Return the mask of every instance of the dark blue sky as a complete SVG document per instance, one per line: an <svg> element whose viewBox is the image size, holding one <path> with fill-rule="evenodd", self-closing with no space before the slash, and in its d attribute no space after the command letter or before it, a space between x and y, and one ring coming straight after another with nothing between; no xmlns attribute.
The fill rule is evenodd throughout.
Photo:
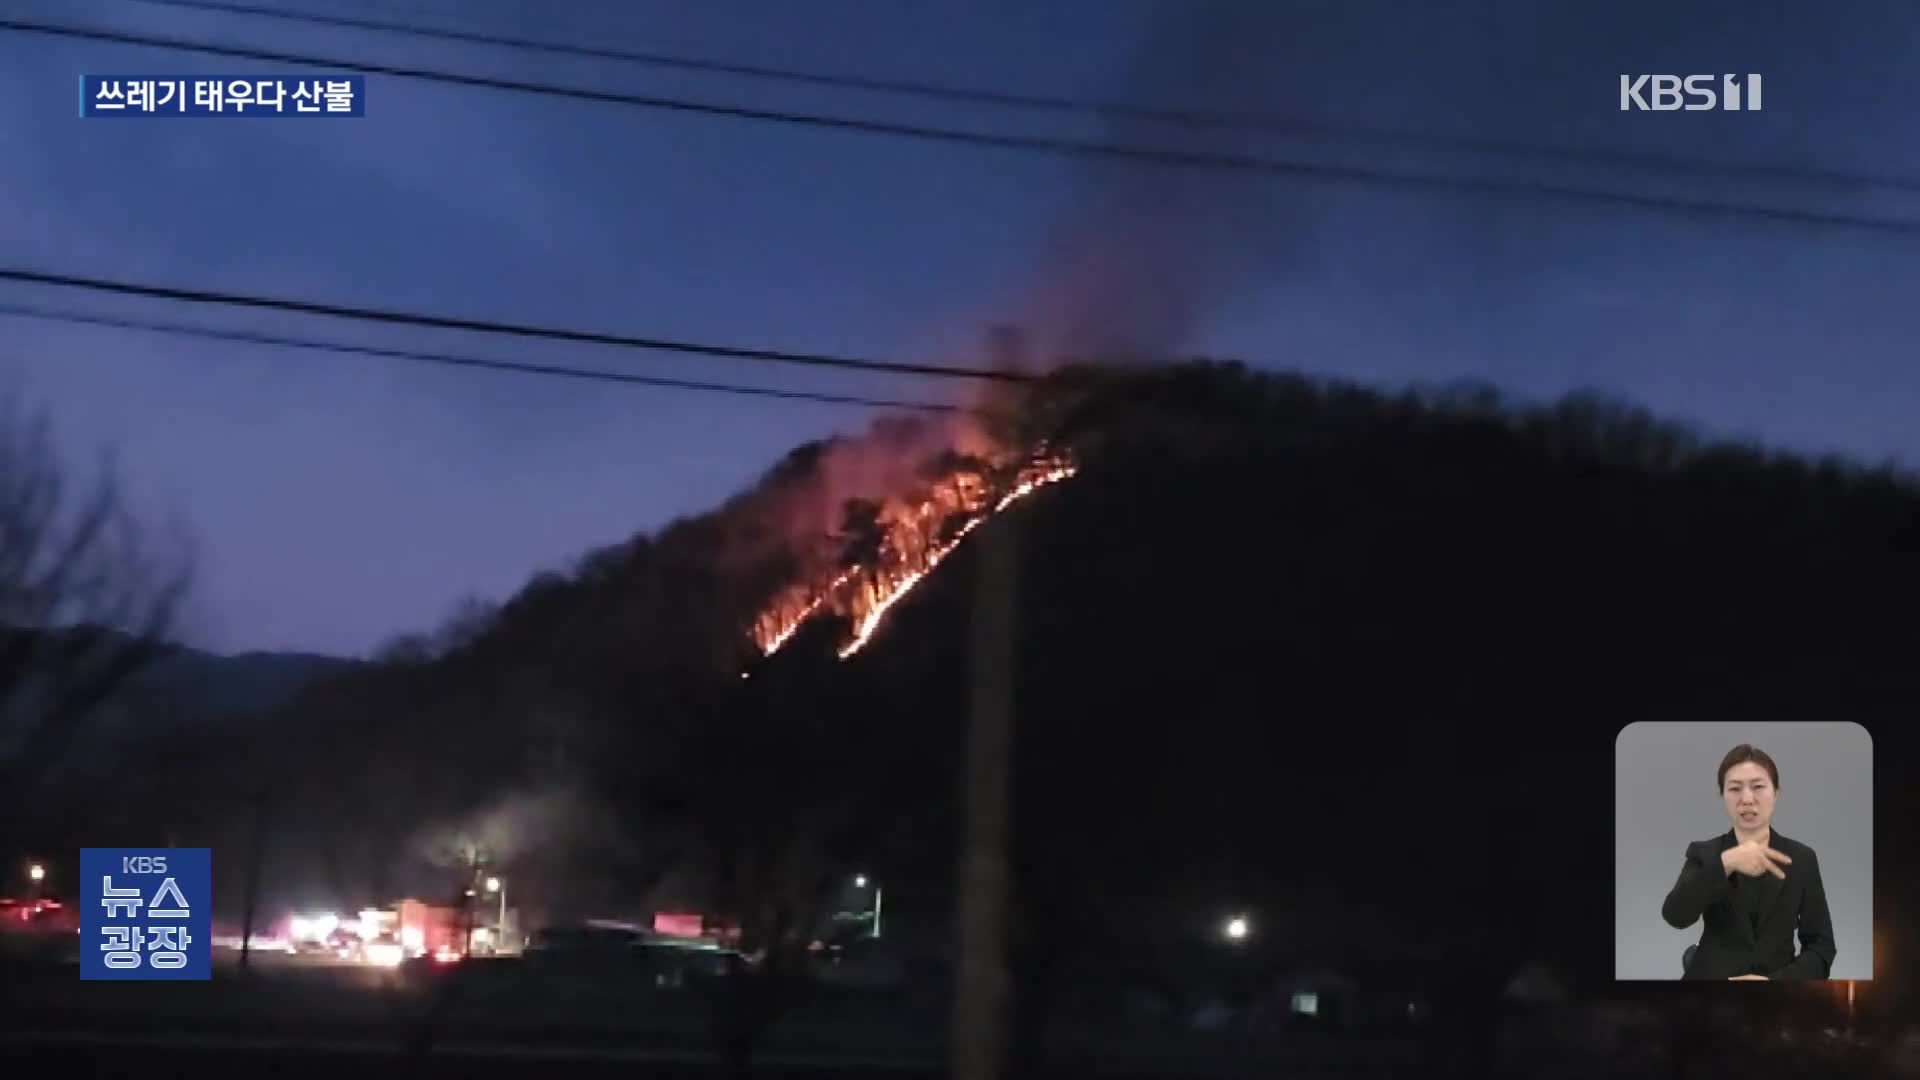
<svg viewBox="0 0 1920 1080"><path fill-rule="evenodd" d="M1484 376L1529 396L1599 386L1729 435L1920 465L1917 237L1155 169L692 117L373 77L364 121L87 123L73 117L74 77L83 72L255 73L265 65L0 32L0 229L7 265L732 344L967 363L988 321L1019 317L1045 338L1237 356L1255 364L1390 382ZM1283 114L1318 121L1920 177L1920 14L1898 3L1228 3L1065 2L553 3L302 0L310 8L468 29L764 64L1048 94ZM433 624L467 593L502 600L534 572L720 501L797 442L867 422L861 409L541 381L0 317L0 372L50 410L73 454L113 447L141 508L190 525L202 573L189 637L209 646L362 652L392 634ZM656 71L97 0L15 0L6 10L42 19L794 110L1560 182L1920 218L1920 198L1893 191L1685 177L1311 140L1224 138ZM950 389L889 379L179 310L0 285L0 301L124 312L350 340L886 396L937 397ZM1764 73L1766 112L1621 114L1616 77L1631 71Z"/></svg>

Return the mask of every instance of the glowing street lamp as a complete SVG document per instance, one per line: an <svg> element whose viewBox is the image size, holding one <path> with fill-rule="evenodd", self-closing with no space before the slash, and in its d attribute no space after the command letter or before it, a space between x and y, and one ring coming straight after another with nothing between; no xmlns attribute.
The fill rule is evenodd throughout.
<svg viewBox="0 0 1920 1080"><path fill-rule="evenodd" d="M872 910L872 937L878 939L881 935L881 925L883 898L883 890L876 884L873 888L874 895ZM872 884L868 875L861 873L854 877L853 882L856 889L865 890Z"/></svg>
<svg viewBox="0 0 1920 1080"><path fill-rule="evenodd" d="M45 867L41 864L37 863L32 863L28 869L28 875L30 880L37 884L41 882L45 879L46 873Z"/></svg>
<svg viewBox="0 0 1920 1080"><path fill-rule="evenodd" d="M1245 940L1250 934L1250 927L1249 920L1244 916L1236 916L1228 919L1223 928L1223 933L1228 940L1237 942Z"/></svg>
<svg viewBox="0 0 1920 1080"><path fill-rule="evenodd" d="M485 888L488 893L497 893L499 897L498 913L496 927L498 934L498 941L503 943L505 938L506 894L505 884L502 879L496 876L489 876L485 882Z"/></svg>

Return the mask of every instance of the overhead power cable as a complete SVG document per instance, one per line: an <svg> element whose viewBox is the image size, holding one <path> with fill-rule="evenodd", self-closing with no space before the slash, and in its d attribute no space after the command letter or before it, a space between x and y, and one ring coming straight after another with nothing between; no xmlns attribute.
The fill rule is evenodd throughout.
<svg viewBox="0 0 1920 1080"><path fill-rule="evenodd" d="M0 28L70 39L102 41L264 62L289 64L667 111L696 116L720 117L1081 158L1109 159L1169 167L1226 171L1391 189L1514 196L1605 205L1700 218L1741 219L1911 235L1920 234L1920 221L1815 209L1644 194L1524 180L1501 180L1274 159L1231 153L1168 150L1111 143L933 127L860 118L768 110L685 99L615 92L267 49L210 44L186 39L83 28L2 18Z"/></svg>
<svg viewBox="0 0 1920 1080"><path fill-rule="evenodd" d="M323 303L287 298L205 290L0 267L0 280L202 305L274 311L439 330L460 331L641 350L710 356L730 359L886 374L1011 382L1029 381L1032 376L1012 371L888 361L637 336L559 327L445 316L388 309Z"/></svg>
<svg viewBox="0 0 1920 1080"><path fill-rule="evenodd" d="M146 331L283 348L331 352L481 370L672 389L928 412L961 412L957 406L928 402L877 398L715 382L697 381L530 362L512 361L435 352L369 346L162 321L55 310L0 302L0 315L47 321Z"/></svg>
<svg viewBox="0 0 1920 1080"><path fill-rule="evenodd" d="M1327 140L1406 144L1431 149L1549 160L1578 165L1624 166L1702 176L1732 177L1856 188L1866 186L1920 193L1920 178L1847 172L1768 163L1720 161L1669 154L1448 135L1389 128L1338 125L1267 114L1158 106L1131 102L1017 93L974 87L801 70L647 51L596 47L310 11L279 9L224 0L131 0L151 6L229 14L551 55L626 63L650 68L882 94L949 103L1147 123L1203 131L1236 131Z"/></svg>

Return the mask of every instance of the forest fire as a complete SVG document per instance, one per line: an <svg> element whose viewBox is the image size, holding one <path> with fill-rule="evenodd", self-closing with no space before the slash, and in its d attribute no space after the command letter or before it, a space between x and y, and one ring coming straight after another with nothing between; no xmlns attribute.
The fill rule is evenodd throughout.
<svg viewBox="0 0 1920 1080"><path fill-rule="evenodd" d="M851 637L836 650L841 660L853 656L875 635L886 613L962 543L965 537L986 520L1043 487L1073 477L1078 466L1060 455L1042 455L1000 482L980 472L959 471L938 482L918 501L890 500L876 514L877 550L819 585L800 583L781 592L755 621L751 635L763 655L774 654L816 613L825 608L847 617L852 623Z"/></svg>
<svg viewBox="0 0 1920 1080"><path fill-rule="evenodd" d="M848 568L823 587L817 588L810 582L802 582L783 591L756 620L753 632L754 639L764 655L771 655L786 643L812 615L852 579L859 570L857 566Z"/></svg>

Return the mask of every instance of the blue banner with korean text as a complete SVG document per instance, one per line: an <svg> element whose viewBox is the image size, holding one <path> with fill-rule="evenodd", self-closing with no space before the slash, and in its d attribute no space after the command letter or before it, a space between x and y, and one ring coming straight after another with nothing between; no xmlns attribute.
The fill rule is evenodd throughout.
<svg viewBox="0 0 1920 1080"><path fill-rule="evenodd" d="M83 848L80 852L81 894L80 974L81 980L208 980L211 976L211 850L206 848Z"/></svg>
<svg viewBox="0 0 1920 1080"><path fill-rule="evenodd" d="M81 118L145 116L315 117L361 117L365 115L365 81L363 76L284 76L82 75L79 83Z"/></svg>

